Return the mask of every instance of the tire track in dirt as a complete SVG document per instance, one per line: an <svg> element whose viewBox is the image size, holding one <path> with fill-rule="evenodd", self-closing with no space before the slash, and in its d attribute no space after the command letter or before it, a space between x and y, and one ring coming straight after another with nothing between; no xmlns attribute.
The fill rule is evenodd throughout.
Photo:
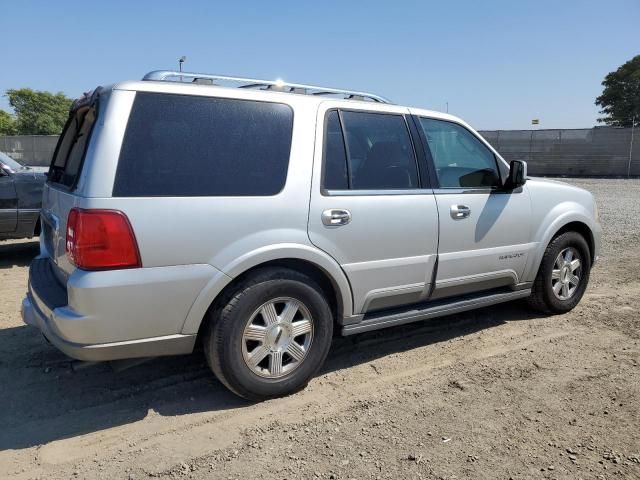
<svg viewBox="0 0 640 480"><path fill-rule="evenodd" d="M145 471L156 474L169 469L181 461L200 456L212 451L227 448L238 441L243 430L277 420L283 423L294 423L300 420L301 412L322 412L326 415L343 409L359 399L367 398L370 392L384 390L417 376L424 377L434 370L451 369L454 365L477 362L492 357L500 356L576 333L575 329L559 327L551 323L541 330L539 326L524 322L509 322L491 330L491 334L475 333L468 336L415 348L400 355L392 355L360 364L347 370L340 368L316 378L307 390L291 397L249 406L241 405L221 412L192 414L187 418L180 417L171 419L157 414L147 414L143 419L117 427L52 442L38 449L38 462L44 466L73 463L88 459L112 462L123 456L134 456L136 465ZM369 352L376 343L392 348L394 343L380 339L364 340L354 354ZM354 355L353 349L338 345L338 350L344 350L329 360L329 369L343 364L344 356ZM434 332L432 325L418 330L415 342L425 341L422 337ZM185 397L177 401L187 401L190 390L188 382L185 386ZM78 423L72 416L64 416L59 421ZM100 414L91 410L80 415ZM512 338L519 338L515 344Z"/></svg>

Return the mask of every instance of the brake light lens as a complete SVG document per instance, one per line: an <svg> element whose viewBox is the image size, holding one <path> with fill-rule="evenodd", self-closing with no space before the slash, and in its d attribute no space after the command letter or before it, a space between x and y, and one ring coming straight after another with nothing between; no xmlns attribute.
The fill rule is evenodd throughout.
<svg viewBox="0 0 640 480"><path fill-rule="evenodd" d="M93 210L74 208L69 213L66 234L66 252L69 259L78 268L86 270L104 270L134 268L138 268L142 266L137 243L131 224L124 213L116 210Z"/></svg>

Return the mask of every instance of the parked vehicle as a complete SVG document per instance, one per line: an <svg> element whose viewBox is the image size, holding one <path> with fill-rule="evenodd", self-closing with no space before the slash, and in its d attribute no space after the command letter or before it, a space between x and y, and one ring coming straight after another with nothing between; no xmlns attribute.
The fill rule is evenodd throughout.
<svg viewBox="0 0 640 480"><path fill-rule="evenodd" d="M190 353L199 339L213 372L230 390L248 399L265 399L302 389L324 363L334 332L348 335L524 298L541 311L561 314L574 308L583 296L602 236L593 195L558 181L528 178L524 161L509 164L465 122L451 115L396 105L372 94L277 82L178 72L151 72L140 82L125 82L101 89L75 103L57 147L44 193L41 253L30 267L29 290L21 308L25 323L38 327L53 344L72 357L93 361ZM232 81L244 88L229 88Z"/></svg>
<svg viewBox="0 0 640 480"><path fill-rule="evenodd" d="M9 239L29 238L39 235L40 229L39 216L43 189L46 178L45 174L31 167L25 166L0 151L0 240Z"/></svg>

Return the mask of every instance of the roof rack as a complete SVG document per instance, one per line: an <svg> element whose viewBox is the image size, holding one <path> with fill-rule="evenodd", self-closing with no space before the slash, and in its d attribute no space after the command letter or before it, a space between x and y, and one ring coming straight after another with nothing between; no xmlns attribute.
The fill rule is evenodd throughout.
<svg viewBox="0 0 640 480"><path fill-rule="evenodd" d="M275 81L211 74L163 70L148 72L142 79L146 81L174 81L184 83L203 83L212 84L213 81L218 81L239 83L238 88L254 88L266 90L313 95L342 95L345 99L362 100L370 100L374 102L388 104L392 103L388 99L374 94L363 92L346 90L301 84L287 83L280 80Z"/></svg>

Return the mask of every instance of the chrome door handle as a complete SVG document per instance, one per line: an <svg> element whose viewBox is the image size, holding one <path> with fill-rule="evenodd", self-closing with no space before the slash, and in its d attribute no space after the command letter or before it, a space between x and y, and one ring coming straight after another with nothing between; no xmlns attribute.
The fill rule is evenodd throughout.
<svg viewBox="0 0 640 480"><path fill-rule="evenodd" d="M348 224L351 220L351 214L348 210L340 209L330 209L322 212L321 219L322 217L322 223L326 226L340 226Z"/></svg>
<svg viewBox="0 0 640 480"><path fill-rule="evenodd" d="M452 205L450 208L450 214L453 219L457 220L467 218L470 216L471 212L470 208L465 205Z"/></svg>

